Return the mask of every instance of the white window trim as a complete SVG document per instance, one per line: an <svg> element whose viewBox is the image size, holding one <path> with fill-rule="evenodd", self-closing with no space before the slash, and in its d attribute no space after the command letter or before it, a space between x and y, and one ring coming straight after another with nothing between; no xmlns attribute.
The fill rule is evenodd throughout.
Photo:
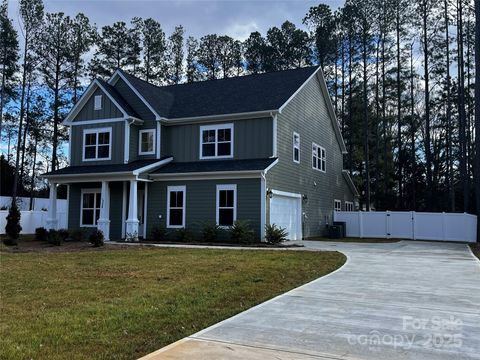
<svg viewBox="0 0 480 360"><path fill-rule="evenodd" d="M219 223L219 209L220 211L219 202L219 192L223 190L233 190L234 192L234 196L233 217L233 221L234 223L237 219L237 185L235 184L222 184L216 186L216 224L222 228L227 229L231 227L229 226L220 226Z"/></svg>
<svg viewBox="0 0 480 360"><path fill-rule="evenodd" d="M89 188L87 189L81 189L80 206L80 227L97 227L97 225L93 224L84 224L83 221L83 195L89 193L98 193L101 197L101 189L99 188ZM94 215L94 222L95 220L95 215L97 208L95 206L95 201L93 210L94 212L93 217Z"/></svg>
<svg viewBox="0 0 480 360"><path fill-rule="evenodd" d="M111 160L111 156L113 143L112 133L112 129L113 128L109 127L108 128L104 128L84 129L83 132L83 136L82 157L82 161L86 162L89 161L106 161ZM98 158L98 133L108 132L110 141L109 146L109 154L108 158ZM97 134L96 135L96 146L95 144L96 151L96 157L94 158L85 158L85 144L86 136L87 134L91 134L93 133Z"/></svg>
<svg viewBox="0 0 480 360"><path fill-rule="evenodd" d="M345 211L354 211L354 203L349 201L345 201ZM349 208L350 206L350 210Z"/></svg>
<svg viewBox="0 0 480 360"><path fill-rule="evenodd" d="M184 228L185 226L186 210L186 186L184 185L182 186L168 186L167 189L167 211L166 228ZM173 192L179 192L181 191L183 192L182 217L182 225L170 225L170 193Z"/></svg>
<svg viewBox="0 0 480 360"><path fill-rule="evenodd" d="M296 132L293 132L292 141L292 158L294 163L300 163L301 155L300 151L301 147L301 141L300 134ZM298 160L295 160L295 149L298 149ZM298 147L295 146L295 136L298 136Z"/></svg>
<svg viewBox="0 0 480 360"><path fill-rule="evenodd" d="M317 144L312 142L312 146L311 159L311 165L312 169L319 171L323 173L326 173L326 149L323 147ZM325 161L325 170L321 170L321 168L314 167L313 162L313 149L314 147L318 148L316 149L316 153L318 153L318 151L317 149L320 149L320 152L322 152L322 149L325 154L325 156L324 158L316 156L321 161Z"/></svg>
<svg viewBox="0 0 480 360"><path fill-rule="evenodd" d="M156 152L156 130L154 129L145 129L139 131L139 140L138 138L139 146L138 151L139 155L154 155ZM151 151L143 152L141 151L142 145L142 134L144 134L145 133L152 133L153 135L153 142L152 149Z"/></svg>
<svg viewBox="0 0 480 360"><path fill-rule="evenodd" d="M342 207L342 203L341 200L335 199L334 200L334 210L337 211L341 211ZM339 204L339 209L337 209L337 204Z"/></svg>
<svg viewBox="0 0 480 360"><path fill-rule="evenodd" d="M101 95L95 95L94 98L94 110L101 110L102 108L103 96Z"/></svg>
<svg viewBox="0 0 480 360"><path fill-rule="evenodd" d="M233 123L223 123L225 124L220 124L208 125L200 126L199 143L199 159L218 159L233 158L234 148L234 128ZM219 129L231 129L230 153L232 154L228 155L218 156L217 153L218 147L217 134ZM203 130L215 130L215 156L203 156Z"/></svg>

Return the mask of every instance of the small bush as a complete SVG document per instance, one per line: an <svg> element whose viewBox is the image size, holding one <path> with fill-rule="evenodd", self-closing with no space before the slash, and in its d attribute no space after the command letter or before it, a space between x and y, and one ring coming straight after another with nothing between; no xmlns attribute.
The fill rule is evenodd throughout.
<svg viewBox="0 0 480 360"><path fill-rule="evenodd" d="M165 227L161 226L156 226L151 230L150 239L151 240L157 242L162 242L166 240L166 231Z"/></svg>
<svg viewBox="0 0 480 360"><path fill-rule="evenodd" d="M189 230L185 228L180 228L173 232L173 234L174 240L180 242L187 242L191 241L192 238Z"/></svg>
<svg viewBox="0 0 480 360"><path fill-rule="evenodd" d="M57 230L62 241L65 241L68 237L69 239L69 231L66 229L61 229Z"/></svg>
<svg viewBox="0 0 480 360"><path fill-rule="evenodd" d="M79 228L80 229L73 230L68 238L69 241L73 241L77 242L84 241L86 238L86 233L85 229Z"/></svg>
<svg viewBox="0 0 480 360"><path fill-rule="evenodd" d="M43 227L40 227L35 229L35 239L36 241L47 242L48 240L48 230Z"/></svg>
<svg viewBox="0 0 480 360"><path fill-rule="evenodd" d="M265 237L266 241L270 244L278 244L286 240L288 233L285 228L278 227L277 225L273 224L267 224L265 227Z"/></svg>
<svg viewBox="0 0 480 360"><path fill-rule="evenodd" d="M249 221L236 220L230 230L230 238L233 243L242 244L250 244L254 242L254 233L250 226Z"/></svg>
<svg viewBox="0 0 480 360"><path fill-rule="evenodd" d="M60 246L62 241L63 240L62 235L59 231L54 229L50 229L48 233L48 242L53 245L58 246Z"/></svg>
<svg viewBox="0 0 480 360"><path fill-rule="evenodd" d="M220 227L216 224L207 223L203 225L202 234L202 238L204 242L216 242L218 238Z"/></svg>
<svg viewBox="0 0 480 360"><path fill-rule="evenodd" d="M21 214L15 202L12 202L11 208L10 206L9 211L7 218L7 223L5 228L6 236L3 241L5 245L11 246L12 245L16 245L18 239L22 228L20 225Z"/></svg>
<svg viewBox="0 0 480 360"><path fill-rule="evenodd" d="M96 229L90 234L89 241L94 247L100 247L104 245L104 236L102 232L100 230Z"/></svg>

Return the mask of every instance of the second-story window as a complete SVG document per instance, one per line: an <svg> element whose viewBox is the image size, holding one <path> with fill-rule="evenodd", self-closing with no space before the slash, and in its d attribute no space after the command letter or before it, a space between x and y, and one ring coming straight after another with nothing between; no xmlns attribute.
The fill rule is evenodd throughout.
<svg viewBox="0 0 480 360"><path fill-rule="evenodd" d="M293 161L297 163L300 163L300 136L298 133L294 132L293 135Z"/></svg>
<svg viewBox="0 0 480 360"><path fill-rule="evenodd" d="M104 160L111 160L111 134L112 128L102 128L100 129L85 129L83 133L83 161Z"/></svg>
<svg viewBox="0 0 480 360"><path fill-rule="evenodd" d="M96 95L94 98L94 110L101 110L102 108L102 95Z"/></svg>
<svg viewBox="0 0 480 360"><path fill-rule="evenodd" d="M312 168L323 172L326 172L326 153L325 148L322 147L314 143L312 143Z"/></svg>
<svg viewBox="0 0 480 360"><path fill-rule="evenodd" d="M200 126L200 159L217 158L229 158L233 157L233 124L220 124L216 125Z"/></svg>
<svg viewBox="0 0 480 360"><path fill-rule="evenodd" d="M150 129L146 130L140 130L139 133L139 155L150 155L155 153L155 130L153 129Z"/></svg>

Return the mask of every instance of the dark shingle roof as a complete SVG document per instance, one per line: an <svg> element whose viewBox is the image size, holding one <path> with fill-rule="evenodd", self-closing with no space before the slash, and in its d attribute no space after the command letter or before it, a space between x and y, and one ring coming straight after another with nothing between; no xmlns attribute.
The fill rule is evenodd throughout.
<svg viewBox="0 0 480 360"><path fill-rule="evenodd" d="M274 162L277 158L266 158L262 159L227 160L207 160L192 162L172 162L152 172L151 174L171 174L192 173L215 172L230 172L264 170Z"/></svg>
<svg viewBox="0 0 480 360"><path fill-rule="evenodd" d="M319 67L307 67L303 68L222 79L159 87L155 86L122 71L122 73L127 79L141 94L160 115L170 119L250 112L275 110L281 107L310 76L316 71Z"/></svg>
<svg viewBox="0 0 480 360"><path fill-rule="evenodd" d="M123 98L114 87L109 84L101 79L97 79L100 84L109 94L122 108L128 115L133 117L140 118L138 115L132 108Z"/></svg>
<svg viewBox="0 0 480 360"><path fill-rule="evenodd" d="M131 172L138 169L160 161L165 159L169 157L169 156L158 159L138 160L125 164L94 165L70 166L54 171L43 174L43 176L60 175L75 175L86 174L109 173L116 173Z"/></svg>

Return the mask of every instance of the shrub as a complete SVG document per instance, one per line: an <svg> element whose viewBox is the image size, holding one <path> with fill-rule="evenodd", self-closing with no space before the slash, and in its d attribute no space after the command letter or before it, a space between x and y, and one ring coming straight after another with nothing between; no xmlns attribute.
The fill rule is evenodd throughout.
<svg viewBox="0 0 480 360"><path fill-rule="evenodd" d="M78 241L76 242L84 241L86 238L86 233L85 229L80 228L80 229L73 230L68 238L68 240L73 241Z"/></svg>
<svg viewBox="0 0 480 360"><path fill-rule="evenodd" d="M175 241L182 242L189 242L191 239L191 235L189 230L185 228L180 228L173 232L174 239Z"/></svg>
<svg viewBox="0 0 480 360"><path fill-rule="evenodd" d="M152 241L161 242L165 241L166 239L166 231L165 227L161 226L155 226L151 231L150 238Z"/></svg>
<svg viewBox="0 0 480 360"><path fill-rule="evenodd" d="M47 242L48 240L48 230L43 227L40 227L35 229L35 239L36 241Z"/></svg>
<svg viewBox="0 0 480 360"><path fill-rule="evenodd" d="M202 237L203 241L208 242L213 242L217 241L218 236L220 228L217 224L206 223L203 227L202 232Z"/></svg>
<svg viewBox="0 0 480 360"><path fill-rule="evenodd" d="M20 225L21 214L16 203L13 201L7 216L7 223L5 228L6 236L3 241L5 245L16 245L18 239L22 228Z"/></svg>
<svg viewBox="0 0 480 360"><path fill-rule="evenodd" d="M100 247L104 245L104 236L102 232L100 230L96 229L90 234L89 238L89 242L95 247Z"/></svg>
<svg viewBox="0 0 480 360"><path fill-rule="evenodd" d="M61 229L57 230L62 241L65 241L68 237L69 239L69 231L66 229Z"/></svg>
<svg viewBox="0 0 480 360"><path fill-rule="evenodd" d="M62 241L63 240L62 235L59 231L54 229L50 229L48 233L48 239L49 243L56 246L60 246Z"/></svg>
<svg viewBox="0 0 480 360"><path fill-rule="evenodd" d="M270 244L278 244L286 240L288 233L285 228L278 227L277 225L273 224L267 224L265 227L265 237L266 241Z"/></svg>
<svg viewBox="0 0 480 360"><path fill-rule="evenodd" d="M230 230L230 238L233 243L242 244L251 244L254 240L254 233L250 226L249 221L236 220Z"/></svg>

